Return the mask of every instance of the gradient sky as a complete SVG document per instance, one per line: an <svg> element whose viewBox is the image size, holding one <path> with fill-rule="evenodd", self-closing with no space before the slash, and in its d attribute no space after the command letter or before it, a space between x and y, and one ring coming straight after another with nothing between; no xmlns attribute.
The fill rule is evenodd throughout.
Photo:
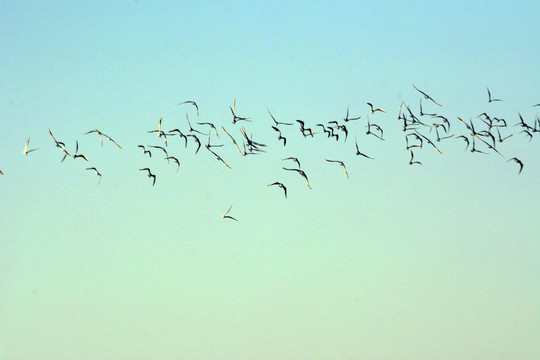
<svg viewBox="0 0 540 360"><path fill-rule="evenodd" d="M147 1L81 2L0 1L0 169L6 174L0 177L0 358L5 359L481 359L538 359L540 355L540 190L540 154L538 134L531 141L514 126L520 114L532 125L540 102L540 3L533 1L509 2L306 2L151 2ZM420 97L411 84L431 94L443 107L424 102L424 110L449 117L454 134L467 134L457 117L467 120L485 112L507 119L514 135L498 148L504 156L464 153L464 142L452 139L439 143L442 155L427 147L414 154L424 166L410 166L398 111L403 100L416 112ZM224 126L239 141L241 124L233 125L229 108L235 98L238 115L253 118L246 125L254 140L268 144L268 153L242 158L223 133L212 142L226 144L215 150L233 167L229 171L203 148L197 155L177 138L169 138L169 151L182 161L179 173L155 152L151 160L140 153L137 144L160 145L163 141L149 133L163 117L163 129L186 128L185 113L195 122L193 107L177 103L193 99L199 104L201 120ZM350 124L347 142L299 136L297 127L281 127L289 142L285 148L278 142L267 109L281 122L303 119L308 124L344 119L347 107L363 120ZM388 111L369 116L384 129L386 142L364 134L369 102ZM48 134L48 129L73 152L76 140L89 162L63 158ZM298 156L313 188L309 190L299 175L281 170L287 156ZM118 141L122 150L93 134L82 135L96 127ZM287 184L289 198L285 200L280 189L266 186L276 180ZM362 151L376 158L372 161L354 155L354 134ZM148 166L158 175L155 187L139 168ZM343 159L351 179L347 179L340 167L323 159ZM27 137L38 150L25 157L22 153ZM230 205L238 223L220 218ZM505 101L488 104L486 88ZM103 175L100 185L95 174L84 169L95 165ZM506 161L515 156L526 164L520 176L518 164Z"/></svg>

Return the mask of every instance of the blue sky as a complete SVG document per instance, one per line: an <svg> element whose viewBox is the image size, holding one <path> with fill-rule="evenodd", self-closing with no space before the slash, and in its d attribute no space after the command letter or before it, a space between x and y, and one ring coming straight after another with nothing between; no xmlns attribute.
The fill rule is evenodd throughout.
<svg viewBox="0 0 540 360"><path fill-rule="evenodd" d="M530 141L515 125L521 114L530 125L539 111L540 96L538 2L479 2L316 2L189 2L0 2L0 171L0 354L1 358L109 359L128 358L251 359L358 359L505 358L536 359L540 354L539 226L538 221L540 162L537 135ZM423 165L410 166L398 110L402 100L417 114L420 97L413 84L433 97L442 107L423 100L424 111L447 116L454 136L468 133L457 117L467 121L484 112L507 119L512 137L497 146L502 155L470 153L459 138L437 142L441 155L426 145L414 155ZM169 136L169 152L180 159L180 170L161 159L156 148L151 159L142 155L137 145L163 145L162 139L146 131L156 129L160 117L165 130L187 129L186 111L195 127L196 113L186 100L198 102L201 120L225 127L239 142L241 125L268 148L266 153L242 158L223 132L211 142L225 145L214 150L233 168L228 169L203 148L195 155L195 146ZM347 107L362 120L348 123L349 139L336 142L321 136L302 138L296 126L280 126L288 145L279 144L267 108L280 122L303 120L310 126L344 119ZM48 129L73 152L76 140L89 161L65 159L50 137ZM311 191L299 175L281 170L294 165L280 159L298 156L312 186ZM384 142L366 134L367 115L384 129ZM97 134L82 135L97 128L118 141L123 150L106 141L101 148ZM235 98L238 115L251 117L253 122L233 125L229 108ZM361 150L376 159L370 160L355 156L354 135ZM155 187L140 169L149 166L157 176ZM288 186L287 200L279 188L266 186L278 180ZM347 165L349 180L339 166L323 160L340 159ZM369 114L368 101L388 112ZM28 136L35 153L21 154ZM84 169L94 165L102 174L100 185L95 174ZM236 222L220 218L230 206ZM486 87L502 102L488 103ZM523 172L511 161L512 156L524 161ZM434 140L434 131L422 131Z"/></svg>

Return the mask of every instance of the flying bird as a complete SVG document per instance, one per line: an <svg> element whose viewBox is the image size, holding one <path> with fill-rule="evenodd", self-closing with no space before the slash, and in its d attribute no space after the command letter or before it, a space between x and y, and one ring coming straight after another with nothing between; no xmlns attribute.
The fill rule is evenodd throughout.
<svg viewBox="0 0 540 360"><path fill-rule="evenodd" d="M500 99L492 99L491 94L489 88L487 88L488 96L488 103L489 103L497 101L503 101Z"/></svg>
<svg viewBox="0 0 540 360"><path fill-rule="evenodd" d="M29 151L28 147L29 147L30 136L27 140L25 147L23 151L23 155L27 155L31 152L37 150L39 150L39 148L34 149L30 149Z"/></svg>
<svg viewBox="0 0 540 360"><path fill-rule="evenodd" d="M142 171L146 171L148 172L147 176L151 178L153 178L153 187L155 184L156 180L156 176L153 174L151 172L149 168L141 168L138 170Z"/></svg>
<svg viewBox="0 0 540 360"><path fill-rule="evenodd" d="M345 164L341 161L337 160L332 160L324 159L328 162L338 163L338 164L344 168L344 171L347 178L349 178Z"/></svg>
<svg viewBox="0 0 540 360"><path fill-rule="evenodd" d="M138 145L138 147L142 148L142 151L143 155L148 153L150 158L151 158L152 155L151 154L150 150L146 150L144 146L142 145Z"/></svg>
<svg viewBox="0 0 540 360"><path fill-rule="evenodd" d="M520 166L519 174L521 174L522 169L523 171L523 166L524 166L521 160L519 160L519 159L515 157L511 159L506 162L511 161L513 161L519 164Z"/></svg>
<svg viewBox="0 0 540 360"><path fill-rule="evenodd" d="M195 103L197 102L191 101L187 101L183 102L177 105L187 104L191 104L196 108L197 118L199 121L199 109L197 104Z"/></svg>
<svg viewBox="0 0 540 360"><path fill-rule="evenodd" d="M177 172L178 172L180 165L180 164L179 160L175 157L172 156L168 156L164 159L167 160L169 163L169 160L172 160L177 163Z"/></svg>
<svg viewBox="0 0 540 360"><path fill-rule="evenodd" d="M236 115L236 110L235 106L236 100L235 98L233 102L233 107L230 107L231 113L232 111L233 119L232 123L234 124L238 121L244 120L245 121L251 121L250 118L251 117L240 117Z"/></svg>
<svg viewBox="0 0 540 360"><path fill-rule="evenodd" d="M99 178L98 185L100 184L101 178L102 175L99 172L95 167L89 167L91 168L86 168L86 170L93 170Z"/></svg>
<svg viewBox="0 0 540 360"><path fill-rule="evenodd" d="M374 109L374 107L371 103L367 103L367 105L369 105L371 109L371 112L372 114L378 111L385 113L386 113L386 110L382 109L383 108L378 108Z"/></svg>
<svg viewBox="0 0 540 360"><path fill-rule="evenodd" d="M266 186L273 186L277 185L278 186L284 190L285 198L287 198L287 191L286 187L281 183L279 182L275 182Z"/></svg>
<svg viewBox="0 0 540 360"><path fill-rule="evenodd" d="M358 120L362 117L360 116L353 118L349 118L349 106L347 106L347 109L346 116L343 120L346 122L351 121Z"/></svg>
<svg viewBox="0 0 540 360"><path fill-rule="evenodd" d="M237 219L233 217L228 215L228 214L230 211L232 207L232 204L229 209L228 209L226 213L225 213L220 216L224 219L231 219L237 221L238 221Z"/></svg>
<svg viewBox="0 0 540 360"><path fill-rule="evenodd" d="M289 157L281 160L283 161L287 160L291 160L295 162L296 162L300 170L301 168L301 166L299 161L298 158L294 157Z"/></svg>
<svg viewBox="0 0 540 360"><path fill-rule="evenodd" d="M83 158L84 160L88 161L88 159L86 155L82 154L78 154L78 141L76 141L76 149L74 154L73 155L73 159L79 158Z"/></svg>
<svg viewBox="0 0 540 360"><path fill-rule="evenodd" d="M311 190L312 188L309 183L308 178L304 171L300 169L291 169L283 167L284 170L290 171L294 171L298 172L301 176L305 178L307 185Z"/></svg>
<svg viewBox="0 0 540 360"><path fill-rule="evenodd" d="M281 124L282 125L293 125L293 123L288 123L278 122L274 117L268 108L267 111L271 117L275 124L277 126Z"/></svg>
<svg viewBox="0 0 540 360"><path fill-rule="evenodd" d="M409 162L409 165L417 164L422 165L422 163L418 161L413 161L414 157L413 151L411 150L410 149L411 157L411 158Z"/></svg>
<svg viewBox="0 0 540 360"><path fill-rule="evenodd" d="M359 151L359 148L357 142L356 135L355 138L356 154L358 156L360 155L369 159L375 159L371 157L364 154Z"/></svg>
<svg viewBox="0 0 540 360"><path fill-rule="evenodd" d="M443 106L438 103L432 98L424 92L420 90L413 84L414 89L421 93L424 97L425 99L429 99L430 100L434 103L439 106Z"/></svg>

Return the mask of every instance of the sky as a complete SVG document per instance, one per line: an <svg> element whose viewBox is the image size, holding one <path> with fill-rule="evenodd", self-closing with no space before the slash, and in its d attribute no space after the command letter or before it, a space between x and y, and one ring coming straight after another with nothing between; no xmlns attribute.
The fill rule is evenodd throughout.
<svg viewBox="0 0 540 360"><path fill-rule="evenodd" d="M532 126L540 110L540 46L540 3L533 1L340 2L144 1L84 2L0 1L0 194L0 358L11 359L255 359L538 359L540 352L540 228L538 220L540 164L539 135L520 133L519 116ZM451 138L435 142L435 129L425 126L418 130L435 143L441 154L428 144L414 150L414 160L423 163L411 165L399 108L403 102L418 116L421 97L424 112L446 116ZM194 128L207 133L191 104L179 104L189 100L198 103L201 121L216 124L220 136L211 136L212 148L232 169L226 167L204 148L169 135L167 150L181 165L167 164L158 148L144 156L137 145L165 146L155 132L160 118L165 132L177 128L188 134L186 112ZM471 135L459 118L485 129L478 115L485 113L509 122L500 132L511 137L495 146L502 156L481 145L484 154L471 152L459 135ZM264 154L241 156L221 127L225 128L242 147L242 125L253 140L266 145ZM328 139L315 124L333 121L347 125L349 138ZM65 158L49 134L49 129L71 154L76 143L89 160ZM366 133L367 119L384 129L384 142ZM312 189L299 174L281 169L297 166L286 157L298 157ZM288 145L278 141L268 109L278 121L295 125L279 125ZM233 124L230 108L236 99L236 113L251 120ZM317 133L312 137L300 134L298 118ZM122 147L91 133L98 128ZM147 167L157 176L155 186L141 169ZM361 120L344 123L347 109ZM360 150L375 160L355 155L355 135ZM413 85L433 97L440 107L414 89ZM371 114L368 102L387 111ZM287 199L282 192L273 182L282 182L287 188ZM325 159L344 161L349 179L338 164ZM22 155L28 137L33 153ZM504 101L488 103L488 86L493 97ZM524 163L523 171L511 160L514 156ZM427 126L440 121L423 115ZM229 214L239 221L220 217L232 206ZM85 168L98 168L101 178Z"/></svg>

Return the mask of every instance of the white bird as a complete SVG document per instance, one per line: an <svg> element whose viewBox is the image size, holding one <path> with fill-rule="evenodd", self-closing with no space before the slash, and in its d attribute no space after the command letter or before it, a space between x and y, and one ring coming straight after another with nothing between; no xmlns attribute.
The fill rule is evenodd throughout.
<svg viewBox="0 0 540 360"><path fill-rule="evenodd" d="M23 150L23 154L26 155L27 155L31 152L37 150L38 150L38 148L29 150L29 148L28 150L30 138L29 137L26 143L25 149Z"/></svg>

